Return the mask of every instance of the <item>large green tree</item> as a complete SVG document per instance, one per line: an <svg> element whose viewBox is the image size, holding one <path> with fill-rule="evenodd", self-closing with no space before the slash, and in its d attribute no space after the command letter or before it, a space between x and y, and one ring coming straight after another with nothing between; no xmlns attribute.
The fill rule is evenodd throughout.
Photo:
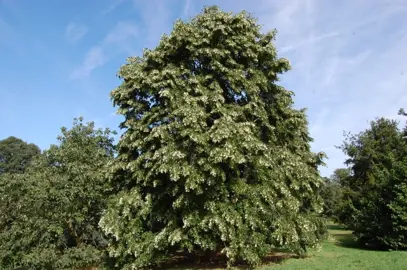
<svg viewBox="0 0 407 270"><path fill-rule="evenodd" d="M18 138L12 136L0 141L0 174L7 173L23 173L34 157L38 156L41 152L38 146L34 144L29 144Z"/></svg>
<svg viewBox="0 0 407 270"><path fill-rule="evenodd" d="M62 128L62 134L58 137L60 145L54 145L39 158L35 160L30 168L23 174L3 174L0 180L0 269L13 269L19 266L25 266L31 269L74 269L101 263L103 251L107 244L98 226L99 220L106 203L106 197L110 190L105 177L109 162L113 159L114 149L110 130L95 129L93 122L84 124L82 118L75 119L72 129Z"/></svg>
<svg viewBox="0 0 407 270"><path fill-rule="evenodd" d="M322 202L317 189L323 183L316 167L322 162L323 153L315 154L310 151L310 142L305 111L293 108L292 92L277 84L279 74L289 70L289 61L278 57L273 41L276 31L262 33L255 19L245 12L236 14L226 13L215 7L206 7L200 15L186 22L177 20L170 35L164 35L155 50L145 50L142 57L131 57L118 73L124 82L111 93L114 103L125 119L121 125L125 130L118 145L118 158L112 169L112 182L117 193L101 221L101 226L113 239L109 253L117 258L120 269L132 269L158 263L180 250L190 252L212 251L225 253L230 264L241 259L254 266L274 247L285 247L300 253L318 243L324 230L319 214L322 210Z"/></svg>
<svg viewBox="0 0 407 270"><path fill-rule="evenodd" d="M375 248L398 249L407 249L407 243L407 136L407 127L400 131L398 121L381 118L371 122L371 127L358 134L348 136L342 147L343 151L348 155L347 164L351 166L352 174L343 181L345 201L342 220L354 233L357 238L364 244Z"/></svg>

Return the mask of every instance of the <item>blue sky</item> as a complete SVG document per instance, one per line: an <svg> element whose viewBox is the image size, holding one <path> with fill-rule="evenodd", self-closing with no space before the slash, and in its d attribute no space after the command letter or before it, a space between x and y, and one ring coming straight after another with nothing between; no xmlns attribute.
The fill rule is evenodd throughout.
<svg viewBox="0 0 407 270"><path fill-rule="evenodd" d="M258 17L264 31L276 28L279 32L276 43L280 56L289 58L293 69L282 77L282 85L296 93L295 107L307 107L314 151L325 151L330 158L326 161L329 167L320 169L324 175L329 175L335 168L343 166L344 156L333 146L340 145L343 139L343 131L358 132L366 128L369 121L378 116L397 118L397 110L402 107L407 108L407 0L344 0L338 1L316 0L218 0L89 0L85 1L73 0L0 0L0 139L13 135L38 145L44 150L55 142L61 126L70 126L74 117L84 116L86 121L94 121L100 127L108 127L116 130L121 118L117 116L109 98L109 92L119 84L116 73L128 56L140 54L145 47L153 47L158 41L162 33L169 33L176 18L186 18L196 15L204 5L216 4L228 11L248 10Z"/></svg>

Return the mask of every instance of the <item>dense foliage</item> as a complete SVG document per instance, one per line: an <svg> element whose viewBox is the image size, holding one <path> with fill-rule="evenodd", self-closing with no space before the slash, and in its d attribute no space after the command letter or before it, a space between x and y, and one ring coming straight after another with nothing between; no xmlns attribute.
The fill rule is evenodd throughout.
<svg viewBox="0 0 407 270"><path fill-rule="evenodd" d="M407 249L407 243L407 127L400 131L397 121L381 118L371 122L370 128L356 135L349 135L342 148L348 156L347 164L351 166L351 173L342 184L344 188L344 206L342 220L354 233L359 240L370 247L392 249Z"/></svg>
<svg viewBox="0 0 407 270"><path fill-rule="evenodd" d="M12 136L0 141L0 175L4 173L23 173L26 167L30 164L31 160L37 156L41 153L39 147L34 144L29 144L18 138Z"/></svg>
<svg viewBox="0 0 407 270"><path fill-rule="evenodd" d="M13 269L19 266L26 266L30 269L71 269L101 263L103 248L108 244L98 226L99 219L106 202L106 195L109 191L105 176L106 168L114 153L113 142L109 130L96 130L93 123L83 124L82 119L76 119L71 129L62 128L62 135L58 137L60 144L51 146L41 157L37 158L24 174L3 174L0 179L0 269Z"/></svg>
<svg viewBox="0 0 407 270"><path fill-rule="evenodd" d="M236 14L226 13L215 7L208 7L198 16L187 22L177 21L171 34L163 37L155 50L145 50L142 57L131 57L118 74L124 81L112 94L112 99L125 119L121 126L125 131L118 145L118 156L111 170L113 187L116 193L100 223L104 231L113 238L109 251L110 255L117 258L117 265L121 270L157 264L178 251L198 254L204 251L220 252L226 255L230 264L240 259L254 265L273 248L282 247L301 253L319 242L324 232L323 224L319 215L322 210L322 201L317 190L323 181L316 168L322 163L323 153L311 153L308 125L304 111L293 109L292 93L277 84L279 74L289 70L288 60L278 58L273 42L276 32L261 33L256 20L244 12Z"/></svg>

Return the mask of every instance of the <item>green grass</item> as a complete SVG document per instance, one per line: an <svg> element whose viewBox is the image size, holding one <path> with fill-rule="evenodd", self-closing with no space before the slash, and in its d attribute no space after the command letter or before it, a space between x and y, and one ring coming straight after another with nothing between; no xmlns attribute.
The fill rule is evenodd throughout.
<svg viewBox="0 0 407 270"><path fill-rule="evenodd" d="M302 259L288 259L278 264L274 264L259 268L259 270L297 270L301 269L308 270L361 270L365 269L374 270L383 270L387 269L394 270L407 270L407 252L394 251L390 252L386 251L376 251L359 248L353 239L351 232L343 229L337 225L331 225L329 228L330 236L328 240L324 243L321 251L312 252L308 258Z"/></svg>
<svg viewBox="0 0 407 270"><path fill-rule="evenodd" d="M301 259L289 258L291 259L283 259L289 255L280 252L266 258L265 266L259 268L256 270L407 270L407 252L395 251L390 252L386 251L377 251L360 248L354 240L350 231L344 230L340 225L328 225L330 237L324 242L321 250L311 252L307 258ZM161 269L184 270L204 269L207 270L219 270L224 268L217 263L211 264L183 263L179 264L175 264L171 267L165 267ZM247 269L243 266L233 268L237 270Z"/></svg>

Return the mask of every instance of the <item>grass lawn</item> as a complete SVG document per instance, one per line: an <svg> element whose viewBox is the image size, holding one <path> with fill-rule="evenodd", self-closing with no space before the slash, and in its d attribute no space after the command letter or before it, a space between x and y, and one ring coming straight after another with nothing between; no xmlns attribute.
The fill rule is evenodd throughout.
<svg viewBox="0 0 407 270"><path fill-rule="evenodd" d="M392 252L368 250L359 248L354 241L350 231L347 231L336 225L329 226L330 237L323 245L322 250L318 252L316 251L310 253L309 257L302 259L294 259L294 258L282 260L281 256L272 256L268 261L281 261L277 263L269 263L255 270L407 270L407 252L393 251ZM184 264L162 269L184 270L189 269L204 269L219 270L224 268L218 265L208 265ZM245 269L245 267L237 267L233 269Z"/></svg>
<svg viewBox="0 0 407 270"><path fill-rule="evenodd" d="M374 270L407 270L407 252L393 251L392 252L367 250L358 248L353 239L350 231L343 230L340 226L332 225L328 228L331 235L329 240L324 243L321 251L311 253L310 257L303 259L288 259L279 264L275 264L259 268L259 270L295 270L299 269L310 270L361 270L365 269Z"/></svg>

